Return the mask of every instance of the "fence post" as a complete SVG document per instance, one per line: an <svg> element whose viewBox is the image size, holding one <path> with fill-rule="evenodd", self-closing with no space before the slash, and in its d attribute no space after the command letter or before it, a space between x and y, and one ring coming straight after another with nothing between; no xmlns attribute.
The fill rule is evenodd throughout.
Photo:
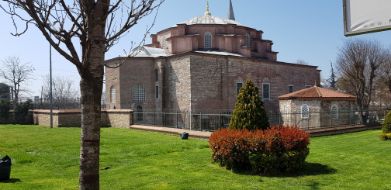
<svg viewBox="0 0 391 190"><path fill-rule="evenodd" d="M200 112L200 131L202 131L202 112Z"/></svg>
<svg viewBox="0 0 391 190"><path fill-rule="evenodd" d="M154 125L156 125L156 111L154 112L152 112L154 120Z"/></svg>
<svg viewBox="0 0 391 190"><path fill-rule="evenodd" d="M224 124L222 119L222 115L223 114L219 113L219 127L217 128L223 128ZM216 129L215 128L215 130L216 130Z"/></svg>
<svg viewBox="0 0 391 190"><path fill-rule="evenodd" d="M278 118L278 125L281 125L281 120L282 114L279 112L276 113L276 114Z"/></svg>
<svg viewBox="0 0 391 190"><path fill-rule="evenodd" d="M190 110L189 112L189 129L191 132L192 128L192 115Z"/></svg>
<svg viewBox="0 0 391 190"><path fill-rule="evenodd" d="M178 116L179 114L177 109L176 114L176 128L178 128Z"/></svg>

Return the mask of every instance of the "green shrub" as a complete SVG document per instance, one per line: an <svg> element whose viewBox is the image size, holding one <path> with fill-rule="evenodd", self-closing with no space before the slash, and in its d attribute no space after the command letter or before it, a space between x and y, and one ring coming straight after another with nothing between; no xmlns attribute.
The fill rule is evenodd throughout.
<svg viewBox="0 0 391 190"><path fill-rule="evenodd" d="M0 118L3 119L7 120L9 117L10 106L10 102L9 101L5 101L4 100L0 101Z"/></svg>
<svg viewBox="0 0 391 190"><path fill-rule="evenodd" d="M293 173L301 169L309 152L308 146L309 142L309 135L305 132L295 127L285 127L277 126L266 130L256 130L252 131L246 130L242 130L222 129L213 133L209 139L209 145L213 152L212 157L213 161L217 162L228 169L239 170L249 170L255 173L260 174Z"/></svg>
<svg viewBox="0 0 391 190"><path fill-rule="evenodd" d="M22 103L19 103L16 107L16 109L14 113L15 115L15 123L21 124L30 123L31 118L29 116L29 110L34 108L31 100L28 100Z"/></svg>
<svg viewBox="0 0 391 190"><path fill-rule="evenodd" d="M267 115L262 102L259 96L259 91L257 87L249 80L247 80L245 86L241 88L240 92L238 95L234 110L229 124L229 129L246 129L250 130L261 129L265 129L269 128L269 123Z"/></svg>
<svg viewBox="0 0 391 190"><path fill-rule="evenodd" d="M391 133L391 111L389 111L385 117L384 122L382 128L383 133Z"/></svg>

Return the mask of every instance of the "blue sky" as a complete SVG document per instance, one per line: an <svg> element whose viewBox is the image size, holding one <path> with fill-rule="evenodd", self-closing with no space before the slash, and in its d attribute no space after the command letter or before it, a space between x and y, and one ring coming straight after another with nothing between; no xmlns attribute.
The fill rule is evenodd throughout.
<svg viewBox="0 0 391 190"><path fill-rule="evenodd" d="M265 39L274 41L273 50L279 52L277 60L287 62L296 62L301 59L312 65L318 66L322 71L322 78L328 78L330 69L330 62L335 60L339 50L347 39L364 39L377 40L387 47L391 47L391 35L390 31L369 34L347 38L343 34L342 0L298 0L294 1L280 0L233 0L236 20L242 24L263 31ZM49 46L40 33L33 27L21 37L14 37L9 34L14 31L8 15L0 12L0 53L0 61L9 56L18 56L22 62L29 62L35 67L34 80L29 82L27 87L32 93L28 96L39 95L44 75L48 74L49 67L48 52ZM203 14L205 9L205 0L167 0L160 9L156 24L151 32L155 33L168 27L174 26L175 24ZM153 15L146 18L135 27L114 47L106 55L107 59L123 54L123 50L129 50L131 42L140 42L146 29L152 23ZM74 81L77 88L79 78L75 67L54 52L53 63L54 76L66 77ZM226 17L228 9L228 0L210 0L210 9L213 16Z"/></svg>

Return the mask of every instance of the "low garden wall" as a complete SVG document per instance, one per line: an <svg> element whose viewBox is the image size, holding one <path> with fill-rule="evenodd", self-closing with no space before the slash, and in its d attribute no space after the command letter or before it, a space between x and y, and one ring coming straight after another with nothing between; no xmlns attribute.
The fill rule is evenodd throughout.
<svg viewBox="0 0 391 190"><path fill-rule="evenodd" d="M120 110L102 110L101 114L101 118L102 126L109 126L117 128L126 128L133 124L133 110L128 110L122 109ZM78 108L77 110L53 110L53 127L81 127L81 112ZM44 126L50 126L50 110L33 110L33 114L34 124Z"/></svg>

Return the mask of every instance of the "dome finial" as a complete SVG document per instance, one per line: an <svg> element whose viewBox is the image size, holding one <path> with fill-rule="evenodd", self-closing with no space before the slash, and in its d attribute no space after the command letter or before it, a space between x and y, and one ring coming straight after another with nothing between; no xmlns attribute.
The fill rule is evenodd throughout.
<svg viewBox="0 0 391 190"><path fill-rule="evenodd" d="M228 19L231 20L235 20L234 9L233 8L232 1L230 0L229 2L229 6Z"/></svg>
<svg viewBox="0 0 391 190"><path fill-rule="evenodd" d="M206 0L206 5L205 16L211 16L211 12L209 10L209 2L210 1Z"/></svg>

